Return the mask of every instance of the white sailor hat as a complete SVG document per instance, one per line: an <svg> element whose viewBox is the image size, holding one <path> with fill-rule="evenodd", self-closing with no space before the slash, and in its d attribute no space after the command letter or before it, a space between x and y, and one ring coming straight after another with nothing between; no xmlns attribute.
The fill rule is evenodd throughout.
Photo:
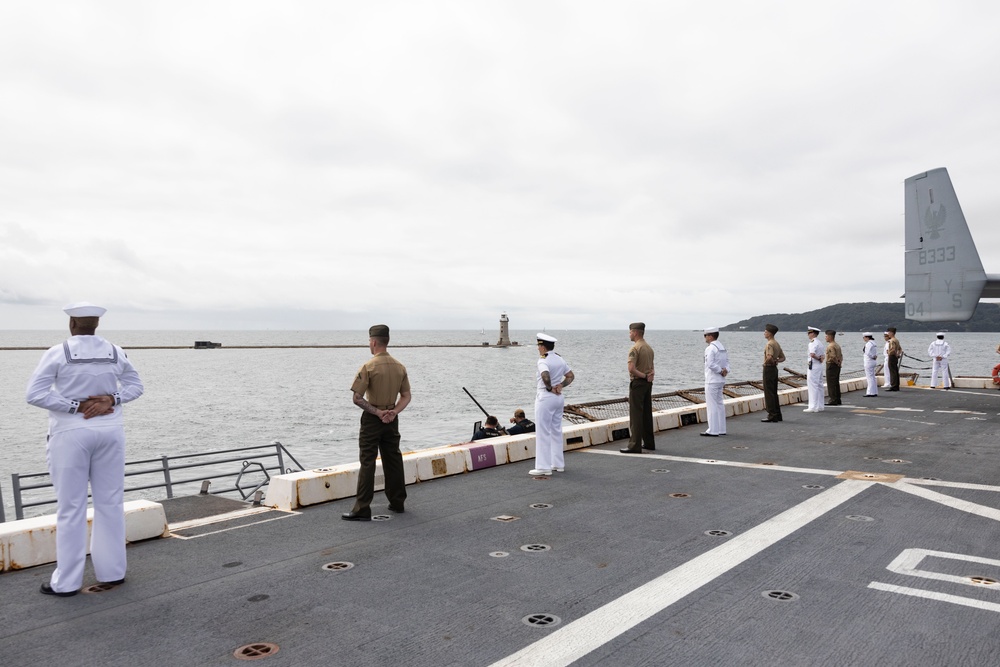
<svg viewBox="0 0 1000 667"><path fill-rule="evenodd" d="M810 326L807 328L807 332L814 332L817 334L821 333L821 329L814 327Z"/></svg>
<svg viewBox="0 0 1000 667"><path fill-rule="evenodd" d="M941 331L942 332L938 332L936 335L937 338L944 338L945 336L945 332Z"/></svg>
<svg viewBox="0 0 1000 667"><path fill-rule="evenodd" d="M719 327L711 327L704 329L704 330L703 334L706 335L714 333L719 333Z"/></svg>
<svg viewBox="0 0 1000 667"><path fill-rule="evenodd" d="M870 332L864 332L863 335L863 337L873 338L873 334Z"/></svg>
<svg viewBox="0 0 1000 667"><path fill-rule="evenodd" d="M537 341L542 341L554 343L558 340L554 337L545 333L539 332L536 336Z"/></svg>
<svg viewBox="0 0 1000 667"><path fill-rule="evenodd" d="M64 312L71 317L101 317L106 313L106 309L87 302L78 302L64 307Z"/></svg>

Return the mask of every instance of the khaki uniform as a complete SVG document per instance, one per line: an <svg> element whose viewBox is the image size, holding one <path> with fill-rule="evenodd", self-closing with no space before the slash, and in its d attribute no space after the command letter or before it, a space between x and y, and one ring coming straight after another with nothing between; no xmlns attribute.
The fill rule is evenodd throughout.
<svg viewBox="0 0 1000 667"><path fill-rule="evenodd" d="M652 383L643 378L631 377L629 391L630 438L628 447L633 450L648 449L655 449L654 436L655 431L652 414ZM628 360L633 363L637 371L647 373L654 369L654 351L644 339L640 339L633 344L628 354Z"/></svg>
<svg viewBox="0 0 1000 667"><path fill-rule="evenodd" d="M768 414L768 419L772 421L782 421L782 418L778 396L778 364L786 361L781 347L774 338L766 342L764 353L763 376L765 407Z"/></svg>
<svg viewBox="0 0 1000 667"><path fill-rule="evenodd" d="M398 416L389 424L384 424L378 416L362 411L359 439L359 458L361 466L359 472L356 502L352 511L363 513L370 512L370 506L374 493L374 485L377 455L381 455L385 482L385 493L392 507L402 507L406 498L405 480L401 453L399 448L400 438L398 427ZM367 401L375 407L384 410L393 409L399 395L410 392L410 385L405 367L386 352L380 352L367 361L360 369L351 388L353 392L364 395Z"/></svg>
<svg viewBox="0 0 1000 667"><path fill-rule="evenodd" d="M842 350L839 344L835 341L827 344L825 355L826 365L826 380L828 393L830 400L829 405L841 405L841 398L840 375L843 359Z"/></svg>
<svg viewBox="0 0 1000 667"><path fill-rule="evenodd" d="M899 369L900 361L903 355L903 351L899 342L893 335L889 340L889 348L887 360L890 378L890 386L889 391L898 391L900 387Z"/></svg>

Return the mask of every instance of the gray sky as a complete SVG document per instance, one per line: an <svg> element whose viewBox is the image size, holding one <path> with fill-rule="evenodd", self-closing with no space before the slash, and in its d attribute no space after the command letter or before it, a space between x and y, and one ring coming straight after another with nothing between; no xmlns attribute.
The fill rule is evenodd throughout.
<svg viewBox="0 0 1000 667"><path fill-rule="evenodd" d="M779 2L294 2L41 2L0 5L0 329L62 328L64 304L87 299L110 308L105 326L116 328L364 328L378 320L400 328L489 328L506 309L515 328L616 328L640 318L659 330L720 325L765 312L797 312L850 301L897 301L903 291L903 179L931 168L947 166L988 272L1000 272L1000 156L999 4L991 1Z"/></svg>

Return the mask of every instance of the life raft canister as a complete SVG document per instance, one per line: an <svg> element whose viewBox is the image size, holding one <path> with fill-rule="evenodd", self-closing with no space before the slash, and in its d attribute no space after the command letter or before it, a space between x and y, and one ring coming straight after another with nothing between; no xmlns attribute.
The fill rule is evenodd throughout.
<svg viewBox="0 0 1000 667"><path fill-rule="evenodd" d="M993 368L992 373L992 380L995 385L1000 385L1000 363Z"/></svg>

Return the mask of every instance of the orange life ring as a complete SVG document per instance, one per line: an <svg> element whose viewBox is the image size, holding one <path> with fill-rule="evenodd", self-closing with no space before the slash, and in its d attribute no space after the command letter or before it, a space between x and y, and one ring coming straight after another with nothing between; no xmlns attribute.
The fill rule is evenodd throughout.
<svg viewBox="0 0 1000 667"><path fill-rule="evenodd" d="M992 373L992 379L994 384L1000 385L1000 364L999 364L993 368Z"/></svg>

